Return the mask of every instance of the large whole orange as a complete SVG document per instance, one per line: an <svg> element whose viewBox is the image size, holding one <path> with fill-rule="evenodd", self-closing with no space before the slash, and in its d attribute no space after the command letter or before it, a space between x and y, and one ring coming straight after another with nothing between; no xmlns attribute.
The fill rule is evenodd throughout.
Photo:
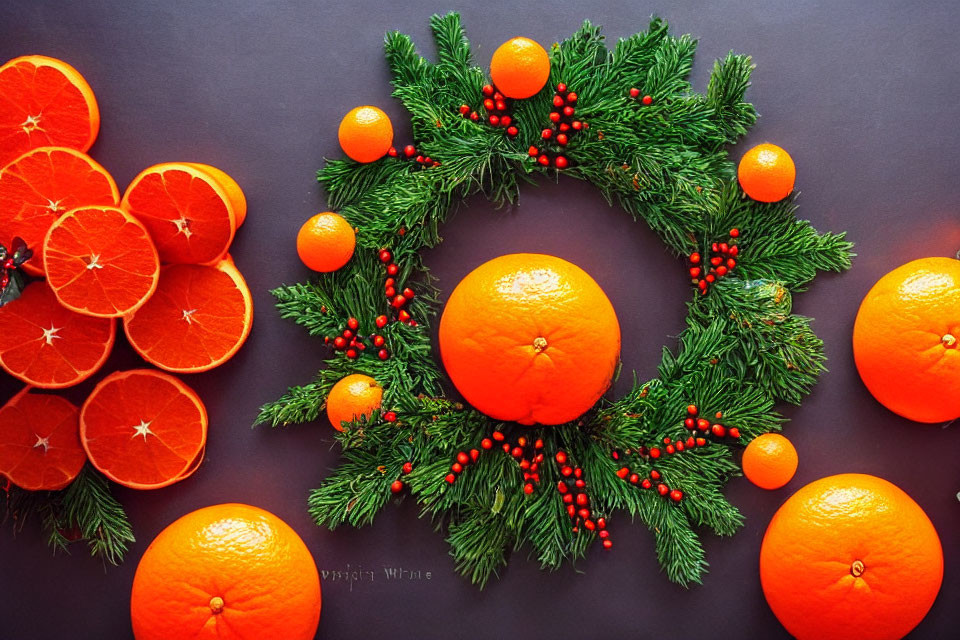
<svg viewBox="0 0 960 640"><path fill-rule="evenodd" d="M860 474L841 474L820 479L803 487L787 500L773 517L764 538L760 554L760 576L767 601L782 625L799 640L895 640L903 637L923 619L936 597L943 578L943 557L939 536L923 510L901 489L881 478Z"/></svg>
<svg viewBox="0 0 960 640"><path fill-rule="evenodd" d="M320 581L313 557L297 533L284 522L265 510L242 504L224 504L199 509L176 520L159 534L145 552L136 570L131 597L131 619L136 640L240 640L263 639L306 640L314 638L318 625L321 607Z"/></svg>
<svg viewBox="0 0 960 640"><path fill-rule="evenodd" d="M932 257L912 261L883 276L865 296L856 319L853 335L853 349L857 368L864 383L877 400L889 409L911 420L929 423L943 422L960 418L960 259Z"/></svg>
<svg viewBox="0 0 960 640"><path fill-rule="evenodd" d="M478 410L495 419L531 424L558 424L573 420L591 408L608 388L618 363L620 348L620 328L614 308L600 286L582 269L558 257L536 254L510 254L490 260L467 275L453 291L442 314L439 331L440 351L447 373L464 398Z"/></svg>

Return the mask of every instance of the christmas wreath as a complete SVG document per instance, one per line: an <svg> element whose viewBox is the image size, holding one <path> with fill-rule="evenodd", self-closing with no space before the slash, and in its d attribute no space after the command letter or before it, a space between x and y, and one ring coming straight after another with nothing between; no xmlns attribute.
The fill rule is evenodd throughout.
<svg viewBox="0 0 960 640"><path fill-rule="evenodd" d="M794 197L771 203L753 201L740 190L725 149L753 125L757 112L744 99L752 68L750 57L731 54L714 64L706 94L695 93L687 81L697 43L690 36L669 36L666 23L654 18L647 31L622 39L609 51L598 28L587 22L567 40L550 47L548 86L529 98L509 99L475 66L458 14L432 17L438 62L421 58L408 35L389 33L384 44L397 98L409 109L416 143L373 162L331 160L317 174L330 203L356 230L356 253L344 267L308 282L276 288L279 311L325 341L332 353L315 379L263 407L257 422L277 426L316 420L334 384L351 374L371 375L383 389L381 408L346 425L337 435L343 460L308 498L309 512L320 526L367 525L395 494L407 491L446 534L457 569L481 586L506 562L510 551L528 548L545 569L582 557L594 539L611 548L610 516L624 509L655 532L657 556L669 579L682 585L700 581L707 566L698 531L705 526L719 535L733 535L744 519L721 492L726 480L739 472L733 452L760 434L780 429L783 419L773 408L777 402L799 403L823 369L824 351L807 318L791 313L791 298L821 271L847 269L852 247L841 234L819 233L807 222L796 219ZM560 173L591 182L636 219L642 219L684 263L692 282L686 325L675 352L665 348L657 378L637 382L622 398L600 401L576 420L552 427L500 422L446 396L429 328L438 311L437 292L418 253L441 242L440 225L464 198L479 192L498 204L516 202L520 184L538 175L552 179Z"/></svg>

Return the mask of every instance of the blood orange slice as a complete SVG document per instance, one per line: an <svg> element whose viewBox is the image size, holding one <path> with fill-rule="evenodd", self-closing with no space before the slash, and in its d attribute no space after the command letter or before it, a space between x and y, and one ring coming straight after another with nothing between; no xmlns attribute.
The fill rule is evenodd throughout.
<svg viewBox="0 0 960 640"><path fill-rule="evenodd" d="M0 169L0 242L9 248L11 238L21 236L36 255L23 266L32 275L42 275L42 242L50 226L66 211L82 206L91 205L117 206L119 199L119 193L115 182L107 171L86 154L62 147L43 147L27 152Z"/></svg>
<svg viewBox="0 0 960 640"><path fill-rule="evenodd" d="M140 309L124 318L124 328L130 344L147 361L167 371L189 373L205 371L224 363L238 351L250 333L253 314L252 297L245 281L231 260L223 260L215 266L189 265L169 265L162 268L157 291Z"/></svg>
<svg viewBox="0 0 960 640"><path fill-rule="evenodd" d="M92 89L78 71L63 61L39 55L31 55L12 59L0 68L0 165L5 164L29 149L47 145L65 146L82 151L88 150L96 139L100 122L99 109Z"/></svg>
<svg viewBox="0 0 960 640"><path fill-rule="evenodd" d="M205 447L208 423L206 410L201 400L192 389L171 375L153 370L140 369L110 374L98 384L82 407L80 415L80 440L93 466L113 481L133 489L152 489L167 486L185 478L196 469Z"/></svg>
<svg viewBox="0 0 960 640"><path fill-rule="evenodd" d="M19 298L0 308L0 367L26 383L41 388L61 388L75 385L93 375L105 362L114 344L116 331L115 320L111 318L95 318L75 313L62 306L45 281L36 281L26 287Z"/></svg>
<svg viewBox="0 0 960 640"><path fill-rule="evenodd" d="M156 288L159 276L159 264L157 252L145 227L123 210L111 207L82 207L67 212L51 226L44 241L44 266L49 283L61 304L74 311L87 315L102 317L118 317L136 310L146 301Z"/></svg>
<svg viewBox="0 0 960 640"><path fill-rule="evenodd" d="M137 176L126 190L120 206L143 223L156 243L161 261L165 263L214 264L225 255L235 235L237 218L227 192L210 173L185 163L164 163L146 169Z"/></svg>
<svg viewBox="0 0 960 640"><path fill-rule="evenodd" d="M217 181L217 182L226 193L232 206L235 215L236 227L239 228L245 222L247 211L247 204L245 196L239 184L229 175L219 168L207 164L199 163L185 163L190 166L207 173Z"/></svg>
<svg viewBox="0 0 960 640"><path fill-rule="evenodd" d="M66 399L55 395L33 393L28 385L0 408L0 474L4 475L14 484L26 490L57 490L66 487L81 471L86 459L78 434L78 409Z"/></svg>

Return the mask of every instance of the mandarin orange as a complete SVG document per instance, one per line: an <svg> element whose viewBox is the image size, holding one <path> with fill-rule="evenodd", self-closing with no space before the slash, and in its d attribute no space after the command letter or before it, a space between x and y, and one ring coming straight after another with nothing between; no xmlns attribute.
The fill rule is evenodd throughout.
<svg viewBox="0 0 960 640"><path fill-rule="evenodd" d="M878 477L859 474L841 474L817 480L800 489L781 506L768 526L760 552L760 578L768 604L787 631L800 640L896 640L906 635L923 619L936 597L943 578L943 555L938 533L920 506L898 487Z"/></svg>
<svg viewBox="0 0 960 640"><path fill-rule="evenodd" d="M321 610L321 585L313 557L298 534L280 518L262 509L242 504L222 504L196 510L176 520L158 535L143 554L134 577L129 607L135 640L246 640L259 639L307 640L315 637Z"/></svg>
<svg viewBox="0 0 960 640"><path fill-rule="evenodd" d="M545 86L550 74L550 59L543 47L535 41L525 37L515 37L500 45L493 54L490 65L491 78L498 90L508 97L519 99L528 98L536 94Z"/></svg>
<svg viewBox="0 0 960 640"><path fill-rule="evenodd" d="M332 388L326 400L326 410L328 418L333 426L339 431L343 430L342 423L348 423L360 418L369 418L373 411L381 407L383 389L372 377L361 374L351 374L338 381Z"/></svg>
<svg viewBox="0 0 960 640"><path fill-rule="evenodd" d="M878 401L892 411L911 420L928 423L946 422L960 417L960 260L934 257L912 261L884 275L865 296L857 315L853 332L853 348L856 365L864 384Z"/></svg>
<svg viewBox="0 0 960 640"><path fill-rule="evenodd" d="M331 272L343 267L353 256L356 243L356 235L354 230L346 220L338 214L329 211L316 214L304 223L298 233L296 242L298 255L303 263L310 269L320 272Z"/></svg>
<svg viewBox="0 0 960 640"><path fill-rule="evenodd" d="M796 173L795 165L789 153L777 145L763 143L748 150L741 159L738 168L738 179L743 190L750 198L762 202L775 202L786 198L794 188Z"/></svg>
<svg viewBox="0 0 960 640"><path fill-rule="evenodd" d="M497 420L517 421L523 424L557 424L573 420L591 408L610 385L619 362L620 329L615 310L600 286L583 269L558 257L536 254L514 254L497 257L476 268L455 287L443 311L439 329L440 354L448 375L465 399L481 412Z"/></svg>
<svg viewBox="0 0 960 640"><path fill-rule="evenodd" d="M393 141L393 130L391 122L386 113L374 106L359 106L348 112L341 121L338 132L338 137L341 147L348 157L358 162L365 163L376 161L386 155Z"/></svg>
<svg viewBox="0 0 960 640"><path fill-rule="evenodd" d="M767 433L754 438L748 445L744 451L742 459L742 468L745 476L756 486L766 489L777 489L785 485L793 478L798 466L798 457L796 449L788 439L780 434L774 433Z"/></svg>

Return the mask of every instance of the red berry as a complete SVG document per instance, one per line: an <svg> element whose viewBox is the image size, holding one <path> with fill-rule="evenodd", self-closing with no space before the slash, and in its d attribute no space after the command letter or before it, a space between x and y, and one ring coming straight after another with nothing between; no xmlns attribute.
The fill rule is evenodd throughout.
<svg viewBox="0 0 960 640"><path fill-rule="evenodd" d="M450 484L454 483L456 479L455 475L451 473L452 474L448 474L445 478L445 481Z"/></svg>
<svg viewBox="0 0 960 640"><path fill-rule="evenodd" d="M728 258L726 265L728 269L733 269L736 265L737 264L735 260L731 258L729 260Z"/></svg>
<svg viewBox="0 0 960 640"><path fill-rule="evenodd" d="M709 429L710 425L709 421L702 418L697 420L697 425L700 430L705 431Z"/></svg>
<svg viewBox="0 0 960 640"><path fill-rule="evenodd" d="M696 444L695 439L693 436L687 438L686 443L686 447L691 448L695 447Z"/></svg>
<svg viewBox="0 0 960 640"><path fill-rule="evenodd" d="M730 248L729 255L731 256L735 256L738 254L739 250L738 246L734 246Z"/></svg>
<svg viewBox="0 0 960 640"><path fill-rule="evenodd" d="M508 115L505 115L500 117L500 125L506 127L512 124L512 118Z"/></svg>
<svg viewBox="0 0 960 640"><path fill-rule="evenodd" d="M674 454L675 452L675 448L673 445L669 445L665 447L665 450L667 454Z"/></svg>
<svg viewBox="0 0 960 640"><path fill-rule="evenodd" d="M395 480L391 485L391 489L392 493L398 493L402 491L404 487L404 483L399 480Z"/></svg>
<svg viewBox="0 0 960 640"><path fill-rule="evenodd" d="M505 437L502 433L498 431L494 431L492 434L493 439L497 441L503 441Z"/></svg>
<svg viewBox="0 0 960 640"><path fill-rule="evenodd" d="M651 478L655 480L660 479L661 475L658 470L652 469L649 474Z"/></svg>
<svg viewBox="0 0 960 640"><path fill-rule="evenodd" d="M346 356L350 359L355 359L359 357L358 351L354 348L350 348L346 350Z"/></svg>
<svg viewBox="0 0 960 640"><path fill-rule="evenodd" d="M482 87L482 91L483 95L488 96L492 96L494 92L494 89L492 85L487 84Z"/></svg>
<svg viewBox="0 0 960 640"><path fill-rule="evenodd" d="M638 97L640 94L640 90L636 88L631 88L629 91L629 95L634 98Z"/></svg>
<svg viewBox="0 0 960 640"><path fill-rule="evenodd" d="M538 438L535 442L534 444L534 448L537 449L542 449L544 445L543 440Z"/></svg>
<svg viewBox="0 0 960 640"><path fill-rule="evenodd" d="M701 268L699 267L690 267L689 271L691 278L698 278L701 273Z"/></svg>
<svg viewBox="0 0 960 640"><path fill-rule="evenodd" d="M552 112L549 114L549 118L551 122L556 123L561 119L561 116L559 112Z"/></svg>
<svg viewBox="0 0 960 640"><path fill-rule="evenodd" d="M350 340L354 337L354 333L349 329L345 329L342 334L342 335L346 340Z"/></svg>
<svg viewBox="0 0 960 640"><path fill-rule="evenodd" d="M523 449L519 447L514 447L511 451L511 455L515 458L521 458L523 455Z"/></svg>
<svg viewBox="0 0 960 640"><path fill-rule="evenodd" d="M579 493L576 497L576 504L581 507L586 506L589 502L588 496L584 493Z"/></svg>
<svg viewBox="0 0 960 640"><path fill-rule="evenodd" d="M347 322L347 326L352 330L356 331L359 327L359 323L356 318L350 317Z"/></svg>
<svg viewBox="0 0 960 640"><path fill-rule="evenodd" d="M696 437L696 445L699 446L704 446L708 443L706 439L702 437L698 437L697 439Z"/></svg>
<svg viewBox="0 0 960 640"><path fill-rule="evenodd" d="M564 169L568 167L568 160L563 156L557 156L554 161L556 168L560 169Z"/></svg>
<svg viewBox="0 0 960 640"><path fill-rule="evenodd" d="M488 438L484 438L481 442L481 447L485 450L489 450L492 448L493 444L492 440Z"/></svg>
<svg viewBox="0 0 960 640"><path fill-rule="evenodd" d="M562 133L558 135L557 134L556 140L559 145L566 145L568 141L567 135Z"/></svg>
<svg viewBox="0 0 960 640"><path fill-rule="evenodd" d="M378 352L378 358L381 360L385 360L389 358L389 352L385 349L380 349Z"/></svg>
<svg viewBox="0 0 960 640"><path fill-rule="evenodd" d="M407 300L405 296L401 294L397 294L393 299L390 304L395 308L399 308L406 304Z"/></svg>
<svg viewBox="0 0 960 640"><path fill-rule="evenodd" d="M518 131L517 127L513 126L511 126L507 128L507 134L512 137L514 137L518 135Z"/></svg>
<svg viewBox="0 0 960 640"><path fill-rule="evenodd" d="M701 257L699 253L693 252L695 253L690 254L689 259L690 263L695 264L699 264L701 260Z"/></svg>
<svg viewBox="0 0 960 640"><path fill-rule="evenodd" d="M339 336L334 339L333 343L335 349L341 350L347 347L347 343L346 339L341 336Z"/></svg>
<svg viewBox="0 0 960 640"><path fill-rule="evenodd" d="M573 472L573 471L572 467L568 466L564 466L561 470L561 474L566 477L572 476Z"/></svg>
<svg viewBox="0 0 960 640"><path fill-rule="evenodd" d="M608 539L603 539L602 544L605 549L609 549L612 548L612 541Z"/></svg>
<svg viewBox="0 0 960 640"><path fill-rule="evenodd" d="M685 428L692 430L695 429L696 423L696 421L692 418L689 418L685 419L684 424Z"/></svg>
<svg viewBox="0 0 960 640"><path fill-rule="evenodd" d="M577 515L585 520L589 518L590 517L590 513L589 509L585 508L582 508L577 511Z"/></svg>
<svg viewBox="0 0 960 640"><path fill-rule="evenodd" d="M649 453L650 457L654 458L655 459L659 458L661 454L661 451L657 448L651 448Z"/></svg>
<svg viewBox="0 0 960 640"><path fill-rule="evenodd" d="M569 130L571 126L566 123L561 123L558 128L560 132L565 132Z"/></svg>
<svg viewBox="0 0 960 640"><path fill-rule="evenodd" d="M464 115L468 114L470 111L470 106L466 104L462 104L459 108L459 112Z"/></svg>
<svg viewBox="0 0 960 640"><path fill-rule="evenodd" d="M567 461L567 457L564 451L560 451L556 453L555 457L557 464L564 465Z"/></svg>
<svg viewBox="0 0 960 640"><path fill-rule="evenodd" d="M603 530L601 530L598 535L601 539L602 540L607 540L609 537L609 531ZM598 528L601 528L598 520Z"/></svg>
<svg viewBox="0 0 960 640"><path fill-rule="evenodd" d="M623 467L618 470L617 470L616 474L619 478L624 479L629 475L630 471L628 467Z"/></svg>
<svg viewBox="0 0 960 640"><path fill-rule="evenodd" d="M480 453L479 450L475 449L471 449L469 453L471 461L475 462L478 458Z"/></svg>
<svg viewBox="0 0 960 640"><path fill-rule="evenodd" d="M411 288L407 287L402 292L403 297L408 300L412 299L416 296L414 292Z"/></svg>
<svg viewBox="0 0 960 640"><path fill-rule="evenodd" d="M566 100L570 103L574 103L577 102L578 96L575 92L570 92L567 96Z"/></svg>
<svg viewBox="0 0 960 640"><path fill-rule="evenodd" d="M490 125L495 127L499 126L500 121L499 116L495 115L491 115L488 119Z"/></svg>
<svg viewBox="0 0 960 640"><path fill-rule="evenodd" d="M678 440L675 445L676 450L682 452L684 449L684 442L680 440Z"/></svg>
<svg viewBox="0 0 960 640"><path fill-rule="evenodd" d="M573 116L575 112L575 109L571 106L565 106L563 109L563 115L569 117Z"/></svg>
<svg viewBox="0 0 960 640"><path fill-rule="evenodd" d="M397 157L398 153L395 147L390 147L388 150L388 155L391 157Z"/></svg>
<svg viewBox="0 0 960 640"><path fill-rule="evenodd" d="M532 494L534 492L534 488L532 484L528 483L524 485L524 493L528 495Z"/></svg>
<svg viewBox="0 0 960 640"><path fill-rule="evenodd" d="M473 121L478 121L479 119L479 115L476 111L472 111L470 115L470 119Z"/></svg>
<svg viewBox="0 0 960 640"><path fill-rule="evenodd" d="M571 505L569 506L575 509L573 505L573 495L568 493L563 496L562 500L564 504Z"/></svg>
<svg viewBox="0 0 960 640"><path fill-rule="evenodd" d="M402 468L402 473L407 474L412 473L413 467L412 463L408 461L409 462L405 462Z"/></svg>
<svg viewBox="0 0 960 640"><path fill-rule="evenodd" d="M582 479L577 479L575 483L576 487L581 489L585 487L586 485L585 481Z"/></svg>
<svg viewBox="0 0 960 640"><path fill-rule="evenodd" d="M522 436L520 436L517 441L518 446L522 447L526 447L527 443L528 442L526 437Z"/></svg>
<svg viewBox="0 0 960 640"><path fill-rule="evenodd" d="M451 466L451 470L455 473L460 474L463 470L463 466L459 463L453 463Z"/></svg>
<svg viewBox="0 0 960 640"><path fill-rule="evenodd" d="M548 139L552 137L552 133L553 133L551 129L543 129L541 133L541 137L544 139Z"/></svg>
<svg viewBox="0 0 960 640"><path fill-rule="evenodd" d="M581 478L583 473L581 468L578 467L574 469L574 476L577 478Z"/></svg>
<svg viewBox="0 0 960 640"><path fill-rule="evenodd" d="M642 99L642 104L647 105L648 105L652 104L653 100L651 96L649 95L644 95Z"/></svg>
<svg viewBox="0 0 960 640"><path fill-rule="evenodd" d="M504 100L504 96L501 92L497 91L492 96L495 101L500 101Z"/></svg>
<svg viewBox="0 0 960 640"><path fill-rule="evenodd" d="M468 454L465 452L459 452L456 457L457 461L462 464L467 464L470 462Z"/></svg>
<svg viewBox="0 0 960 640"><path fill-rule="evenodd" d="M701 291L701 292L705 293L708 285L706 281L705 280L701 280L698 284L698 286Z"/></svg>
<svg viewBox="0 0 960 640"><path fill-rule="evenodd" d="M679 490L675 489L670 492L670 498L675 502L680 502L683 497L683 493Z"/></svg>
<svg viewBox="0 0 960 640"><path fill-rule="evenodd" d="M383 419L388 422L396 422L397 418L396 412L392 411L388 411L383 414Z"/></svg>
<svg viewBox="0 0 960 640"><path fill-rule="evenodd" d="M423 159L423 163L426 164L432 164L432 162L433 162L431 157L428 156Z"/></svg>
<svg viewBox="0 0 960 640"><path fill-rule="evenodd" d="M386 271L388 275L392 276L396 276L399 272L399 267L394 263L392 263L387 266Z"/></svg>
<svg viewBox="0 0 960 640"><path fill-rule="evenodd" d="M560 96L559 95L555 95L553 99L553 105L556 107L562 107L564 104L564 99Z"/></svg>
<svg viewBox="0 0 960 640"><path fill-rule="evenodd" d="M384 328L388 322L388 319L386 315L382 315L375 318L375 323L378 328Z"/></svg>
<svg viewBox="0 0 960 640"><path fill-rule="evenodd" d="M687 406L687 413L690 415L697 415L698 413L698 409L696 405L691 404Z"/></svg>
<svg viewBox="0 0 960 640"><path fill-rule="evenodd" d="M399 313L398 314L398 320L402 322L407 322L412 319L411 318L410 314L405 310L401 309Z"/></svg>
<svg viewBox="0 0 960 640"><path fill-rule="evenodd" d="M538 148L534 146L530 146L528 150L528 155L532 157L536 157L539 153L539 149Z"/></svg>
<svg viewBox="0 0 960 640"><path fill-rule="evenodd" d="M580 120L576 120L571 123L571 126L573 129L578 131L582 129L583 124Z"/></svg>
<svg viewBox="0 0 960 640"><path fill-rule="evenodd" d="M711 432L714 436L719 437L724 437L726 434L726 428L722 425L718 424L714 424L711 428Z"/></svg>
<svg viewBox="0 0 960 640"><path fill-rule="evenodd" d="M739 230L736 228L732 228L729 233L730 237L735 238L739 237Z"/></svg>
<svg viewBox="0 0 960 640"><path fill-rule="evenodd" d="M373 338L373 345L378 348L383 346L385 342L385 340L382 335L375 335Z"/></svg>
<svg viewBox="0 0 960 640"><path fill-rule="evenodd" d="M717 275L721 277L725 275L726 275L727 271L728 271L727 267L723 266L719 266L716 270Z"/></svg>
<svg viewBox="0 0 960 640"><path fill-rule="evenodd" d="M565 482L563 481L558 481L557 488L558 492L562 494L566 494L569 490Z"/></svg>
<svg viewBox="0 0 960 640"><path fill-rule="evenodd" d="M396 295L396 291L394 287L387 287L385 290L385 294L387 298L392 298Z"/></svg>
<svg viewBox="0 0 960 640"><path fill-rule="evenodd" d="M483 101L483 105L485 110L489 111L493 111L495 107L495 103L494 100L488 98Z"/></svg>
<svg viewBox="0 0 960 640"><path fill-rule="evenodd" d="M662 496L666 495L669 491L669 487L665 484L664 483L660 483L657 485L657 489L658 493Z"/></svg>
<svg viewBox="0 0 960 640"><path fill-rule="evenodd" d="M734 427L728 430L728 436L735 439L739 439L740 437L740 433L738 428Z"/></svg>
<svg viewBox="0 0 960 640"><path fill-rule="evenodd" d="M501 100L497 100L495 104L495 107L497 111L505 111L506 109L506 103Z"/></svg>
<svg viewBox="0 0 960 640"><path fill-rule="evenodd" d="M564 82L563 84L562 82L557 84L556 89L557 92L562 93L566 91L567 87Z"/></svg>
<svg viewBox="0 0 960 640"><path fill-rule="evenodd" d="M642 488L646 489L650 489L652 486L652 482L648 479L644 479L641 484Z"/></svg>
<svg viewBox="0 0 960 640"><path fill-rule="evenodd" d="M538 163L544 166L548 166L550 163L549 157L544 154L545 155L540 155L538 159Z"/></svg>
<svg viewBox="0 0 960 640"><path fill-rule="evenodd" d="M570 504L567 507L567 511L571 518L575 517L576 513L576 508L574 505Z"/></svg>
<svg viewBox="0 0 960 640"><path fill-rule="evenodd" d="M595 529L595 523L591 520L588 519L583 522L584 526L587 530L592 531Z"/></svg>

